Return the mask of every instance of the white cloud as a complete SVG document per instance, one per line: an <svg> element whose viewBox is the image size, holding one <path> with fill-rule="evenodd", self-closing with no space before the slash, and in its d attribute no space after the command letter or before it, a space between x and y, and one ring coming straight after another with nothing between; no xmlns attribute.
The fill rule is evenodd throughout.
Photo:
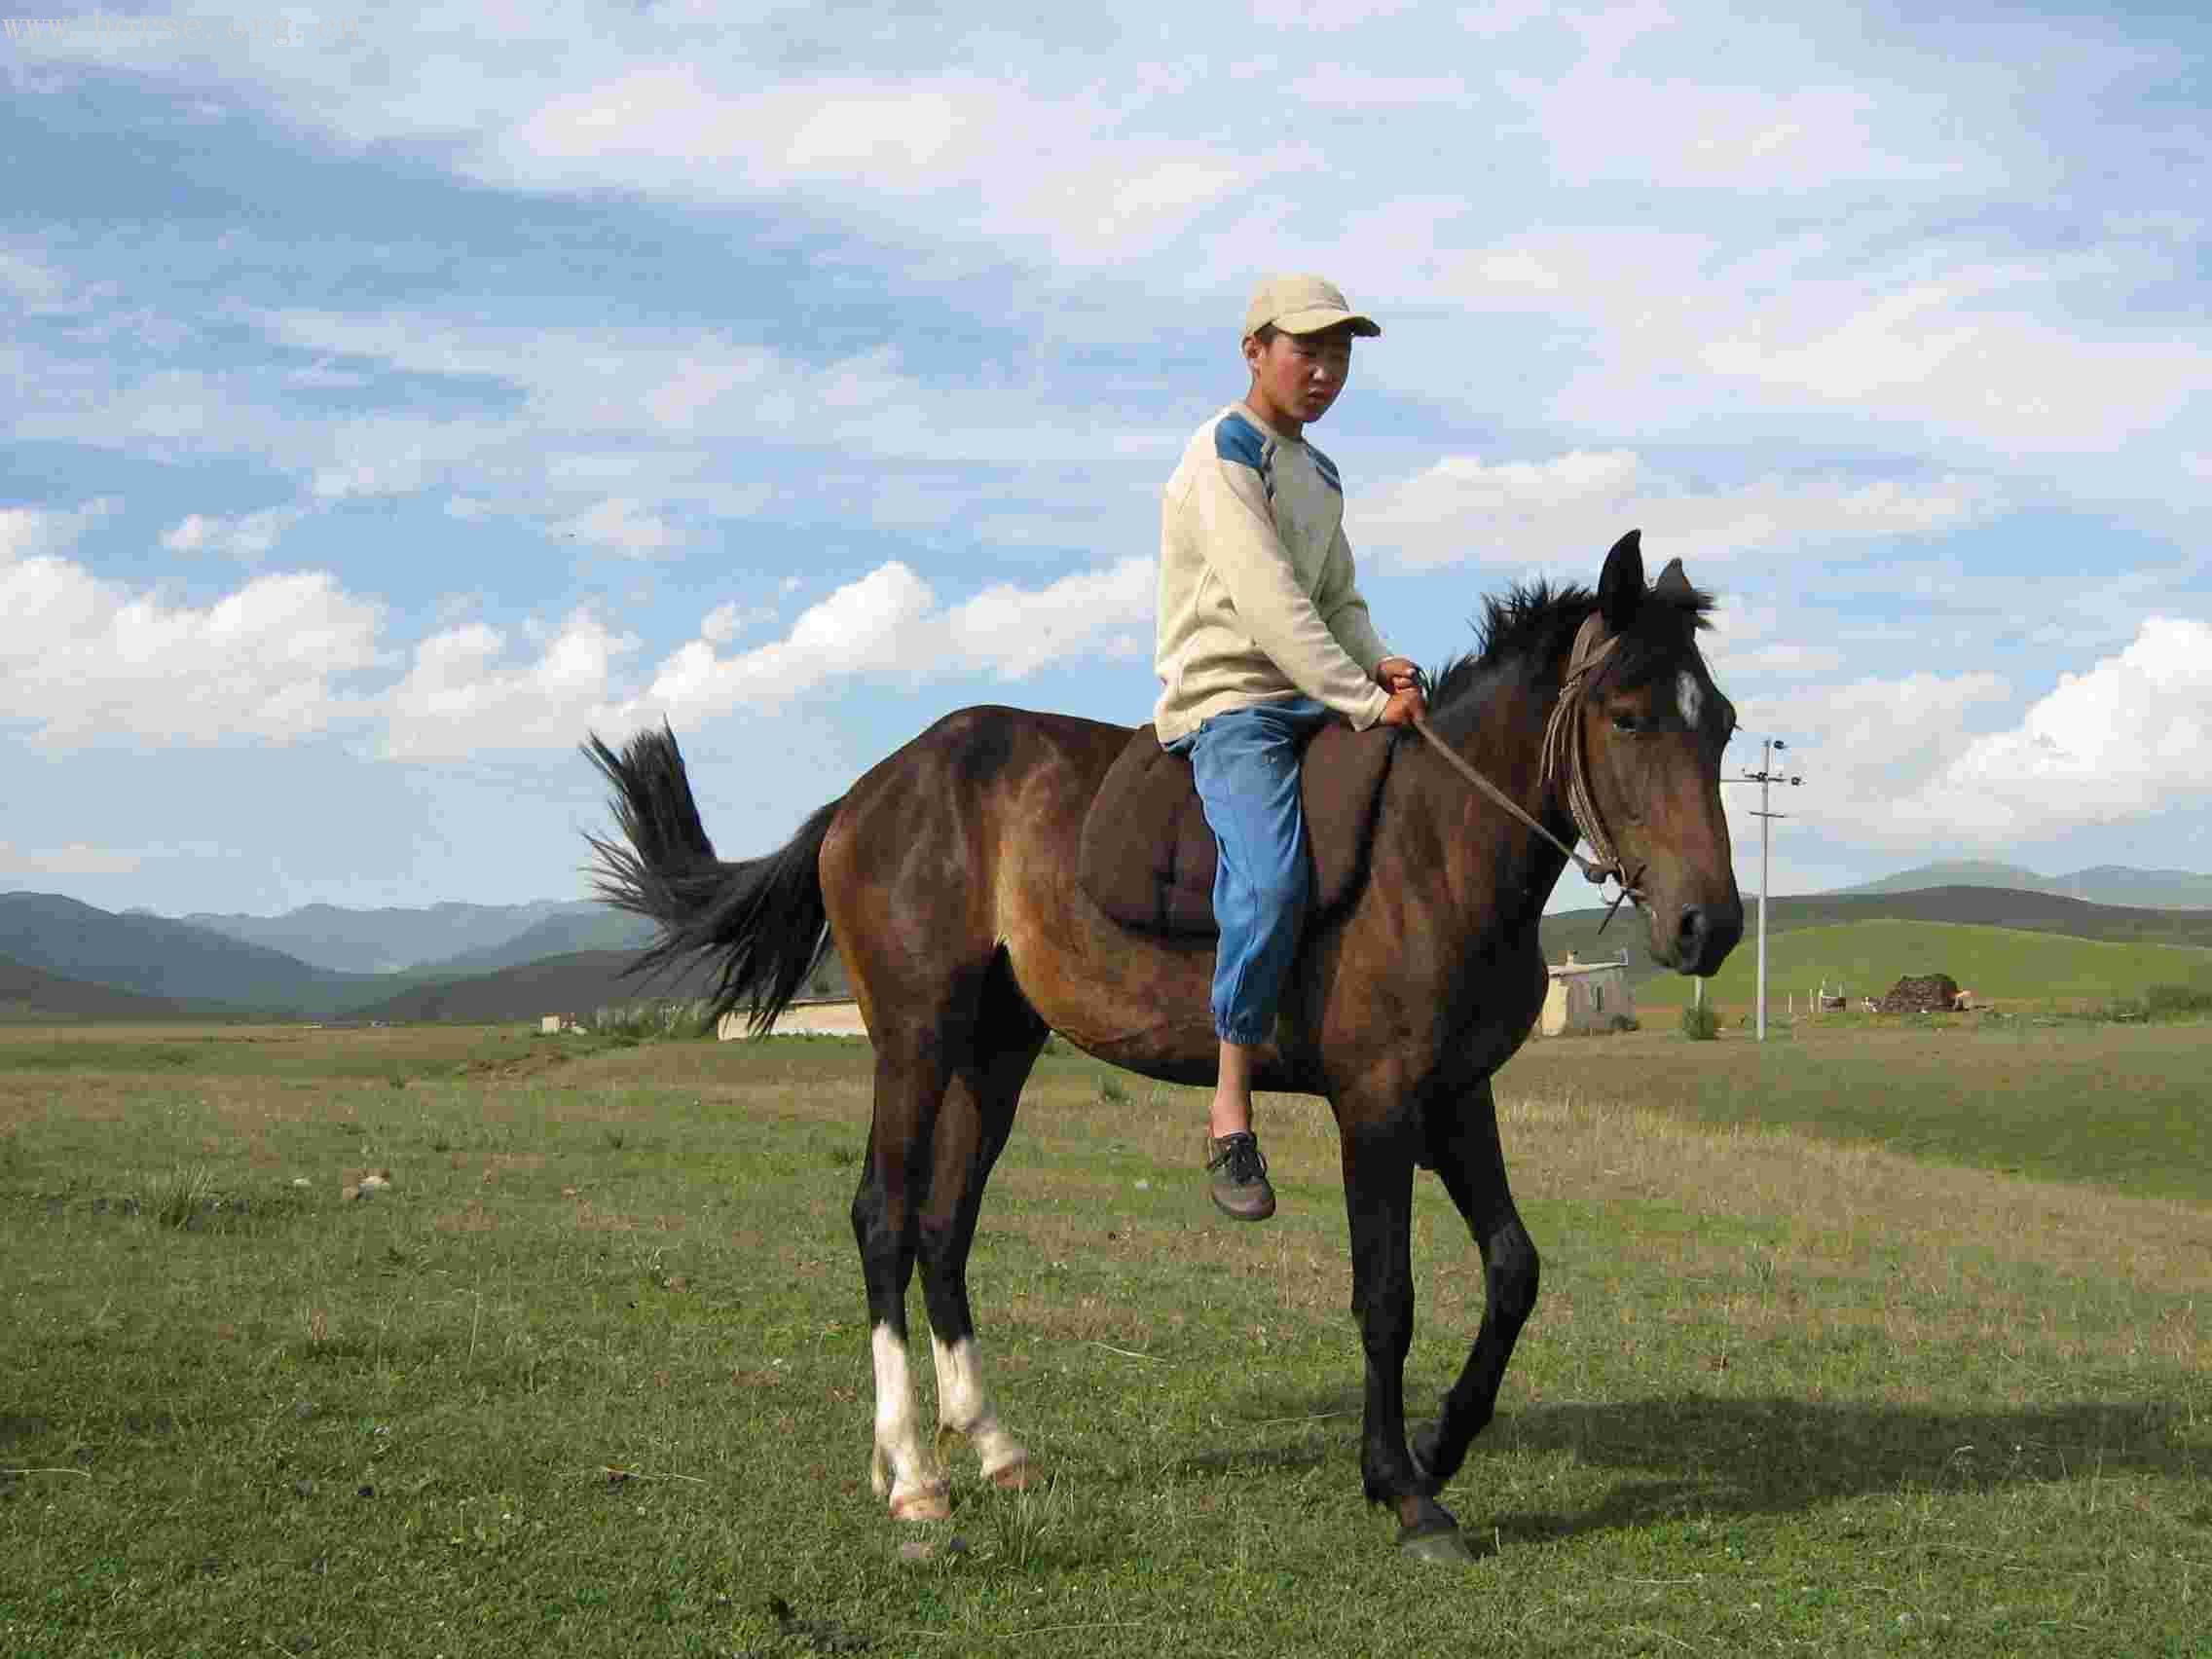
<svg viewBox="0 0 2212 1659"><path fill-rule="evenodd" d="M645 509L640 501L624 496L603 498L582 513L555 526L557 533L595 545L606 547L634 558L648 557L678 544L681 538L660 514Z"/></svg>
<svg viewBox="0 0 2212 1659"><path fill-rule="evenodd" d="M1989 515L1995 504L1991 489L1969 479L1947 478L1915 487L1888 481L1860 485L1829 479L1763 478L1730 489L1696 491L1651 471L1633 451L1576 451L1542 461L1485 462L1474 456L1448 456L1415 476L1385 486L1354 509L1362 540L1416 567L1477 562L1522 567L1545 563L1583 572L1625 530L1642 528L1647 556L1682 558L1689 569L1750 555L1778 559L1811 548L1859 541L1934 536Z"/></svg>
<svg viewBox="0 0 2212 1659"><path fill-rule="evenodd" d="M408 674L380 700L387 719L377 753L385 758L414 761L458 760L489 751L560 748L573 744L587 727L610 724L620 717L610 702L613 665L639 647L636 636L613 633L588 612L578 611L546 640L535 660L513 665L505 662L509 642L505 632L482 623L470 623L435 634L417 645Z"/></svg>
<svg viewBox="0 0 2212 1659"><path fill-rule="evenodd" d="M20 875L113 875L133 873L143 866L145 856L137 852L75 843L43 849L21 847L0 840L0 872Z"/></svg>
<svg viewBox="0 0 2212 1659"><path fill-rule="evenodd" d="M803 611L785 638L725 658L715 654L716 636L708 630L663 661L648 690L630 711L633 720L661 712L695 721L745 707L768 709L852 674L932 675L986 673L1016 681L1051 665L1096 654L1124 655L1148 647L1157 587L1152 560L1132 557L1105 570L1079 572L1034 590L1000 583L950 608L941 608L928 584L904 562L886 563ZM720 610L708 619L719 628Z"/></svg>
<svg viewBox="0 0 2212 1659"><path fill-rule="evenodd" d="M265 575L204 608L177 606L102 581L72 562L43 555L0 568L0 718L30 722L47 745L67 748L133 738L209 744L237 739L294 740L321 730L356 708L334 684L338 677L375 665L379 607L347 593L324 571Z"/></svg>
<svg viewBox="0 0 2212 1659"><path fill-rule="evenodd" d="M0 508L0 564L69 552L90 528L120 509L121 502L112 498L100 498L71 510L19 506Z"/></svg>
<svg viewBox="0 0 2212 1659"><path fill-rule="evenodd" d="M2128 646L2083 673L2062 675L2056 687L2030 706L2016 727L1975 738L1933 779L1899 803L1899 816L1908 827L1948 827L1988 845L2036 838L2080 826L2135 818L2178 807L2212 804L2212 624L2194 618L2146 617Z"/></svg>
<svg viewBox="0 0 2212 1659"><path fill-rule="evenodd" d="M285 532L302 517L301 509L294 507L271 508L234 518L191 513L162 535L161 545L166 550L183 554L215 553L248 563L258 562L273 550Z"/></svg>

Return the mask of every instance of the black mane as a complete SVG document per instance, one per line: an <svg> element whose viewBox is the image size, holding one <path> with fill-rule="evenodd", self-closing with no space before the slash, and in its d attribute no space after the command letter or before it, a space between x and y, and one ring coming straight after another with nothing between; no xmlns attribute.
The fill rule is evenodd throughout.
<svg viewBox="0 0 2212 1659"><path fill-rule="evenodd" d="M1542 579L1513 585L1504 595L1486 598L1481 615L1475 619L1477 649L1451 659L1430 677L1429 706L1432 722L1448 737L1458 737L1455 713L1470 714L1482 702L1482 689L1506 673L1525 679L1565 658L1580 626L1599 602L1594 591L1578 584L1554 585ZM1685 587L1671 591L1647 590L1641 611L1606 677L1634 684L1656 655L1676 655L1707 621L1715 600L1704 591Z"/></svg>

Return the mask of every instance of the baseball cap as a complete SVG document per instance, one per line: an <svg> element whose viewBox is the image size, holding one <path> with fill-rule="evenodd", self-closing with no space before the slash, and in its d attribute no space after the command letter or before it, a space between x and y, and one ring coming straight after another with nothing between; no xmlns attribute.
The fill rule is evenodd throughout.
<svg viewBox="0 0 2212 1659"><path fill-rule="evenodd" d="M1259 286L1246 310L1241 339L1271 323L1284 333L1306 335L1349 322L1355 335L1366 337L1380 336L1382 329L1373 319L1350 309L1341 288L1314 275L1272 276Z"/></svg>

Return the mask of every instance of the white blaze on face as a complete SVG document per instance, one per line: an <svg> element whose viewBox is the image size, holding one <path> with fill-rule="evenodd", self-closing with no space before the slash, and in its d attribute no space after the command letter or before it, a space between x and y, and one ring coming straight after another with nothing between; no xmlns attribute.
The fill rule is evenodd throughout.
<svg viewBox="0 0 2212 1659"><path fill-rule="evenodd" d="M947 1346L933 1335L932 1342L938 1386L940 1429L965 1435L978 1456L983 1476L988 1478L1026 1460L1026 1452L998 1422L980 1373L979 1356L972 1335Z"/></svg>
<svg viewBox="0 0 2212 1659"><path fill-rule="evenodd" d="M1703 692L1696 676L1687 668L1678 673L1677 686L1678 712L1685 723L1693 730L1699 729L1703 699Z"/></svg>

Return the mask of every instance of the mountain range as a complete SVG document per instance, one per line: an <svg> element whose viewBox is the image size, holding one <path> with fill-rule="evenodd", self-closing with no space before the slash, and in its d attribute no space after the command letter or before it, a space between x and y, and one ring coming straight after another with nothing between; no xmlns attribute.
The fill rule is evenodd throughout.
<svg viewBox="0 0 2212 1659"><path fill-rule="evenodd" d="M315 904L276 917L203 914L171 919L140 911L108 912L56 894L0 894L0 1017L162 1018L241 1016L508 1019L665 995L701 995L704 974L647 984L624 974L652 930L640 919L592 901L548 901L501 907L456 903L364 911ZM1873 918L1980 924L2117 941L2212 947L2212 875L2103 866L2053 878L2002 863L1941 863L1829 894L1773 900L1768 908L1769 932ZM1629 944L1632 979L1650 975L1635 920L1624 916L1601 934L1604 911L1591 909L1545 916L1541 934L1547 960L1560 961L1570 948L1589 961ZM832 953L810 991L841 995L843 975ZM345 966L372 962L408 964L398 973Z"/></svg>
<svg viewBox="0 0 2212 1659"><path fill-rule="evenodd" d="M541 901L513 906L446 903L421 908L351 909L314 903L275 916L191 912L177 920L240 941L278 950L319 969L348 974L387 974L422 968L447 972L481 972L578 950L626 948L649 936L651 926L594 901Z"/></svg>
<svg viewBox="0 0 2212 1659"><path fill-rule="evenodd" d="M1955 861L1929 864L1870 882L1836 890L1831 896L1892 894L1944 887L1983 887L2060 896L2106 905L2173 909L2212 909L2212 875L2170 869L2145 869L2117 866L2096 866L2050 878L2014 865L1978 861Z"/></svg>

